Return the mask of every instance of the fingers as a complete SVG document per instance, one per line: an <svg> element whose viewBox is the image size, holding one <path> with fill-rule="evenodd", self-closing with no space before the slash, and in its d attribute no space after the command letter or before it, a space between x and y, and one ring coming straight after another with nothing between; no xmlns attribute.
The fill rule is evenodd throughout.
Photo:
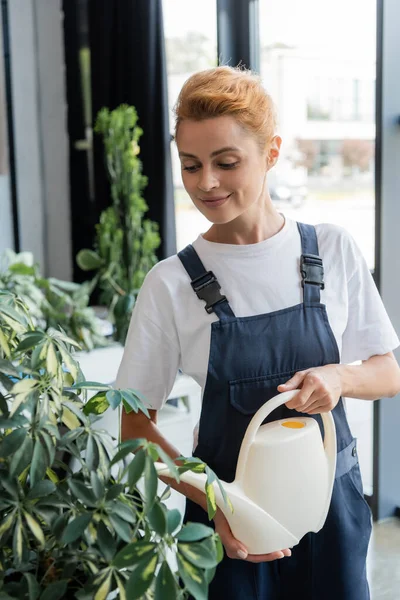
<svg viewBox="0 0 400 600"><path fill-rule="evenodd" d="M221 539L221 541L225 549L226 553L229 558L246 560L248 555L247 548L233 536L230 528L228 523L226 519L223 515L218 515L217 519L214 518L215 528Z"/></svg>
<svg viewBox="0 0 400 600"><path fill-rule="evenodd" d="M295 374L295 375L284 384L279 385L277 389L278 389L279 392L284 392L296 389L301 386L301 384L306 376L307 372L308 371L300 371L296 373Z"/></svg>
<svg viewBox="0 0 400 600"><path fill-rule="evenodd" d="M247 557L247 561L255 563L265 562L269 562L286 557L291 557L291 549L286 549L284 550L262 555L253 555L249 554Z"/></svg>

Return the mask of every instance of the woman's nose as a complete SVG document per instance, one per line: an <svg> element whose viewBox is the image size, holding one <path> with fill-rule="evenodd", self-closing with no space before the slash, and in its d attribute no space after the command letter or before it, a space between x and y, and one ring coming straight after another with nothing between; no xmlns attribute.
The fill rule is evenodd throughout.
<svg viewBox="0 0 400 600"><path fill-rule="evenodd" d="M202 191L207 192L218 187L219 183L218 179L212 169L207 169L203 168L200 172L198 183L198 188Z"/></svg>

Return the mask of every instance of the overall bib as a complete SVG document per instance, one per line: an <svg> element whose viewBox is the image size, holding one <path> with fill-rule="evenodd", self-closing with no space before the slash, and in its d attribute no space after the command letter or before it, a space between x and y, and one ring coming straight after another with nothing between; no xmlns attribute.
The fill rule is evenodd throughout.
<svg viewBox="0 0 400 600"><path fill-rule="evenodd" d="M211 324L211 340L208 369L200 420L199 439L194 455L206 462L223 481L233 482L241 442L252 416L266 401L278 393L277 386L284 383L299 370L340 362L339 351L327 317L326 308L320 301L320 291L323 287L323 268L314 227L298 223L302 249L299 278L303 287L303 303L266 314L239 318L234 315L227 299L219 293L220 287L213 273L206 270L192 246L187 246L178 256L189 275L194 292L205 302L207 312L215 312L219 319ZM350 430L341 398L333 411L337 435L337 468L330 509L324 526L320 532L307 534L292 550L292 556L259 564L224 557L209 588L209 600L292 600L299 597L308 600L366 600L370 598L366 574L366 558L371 529L371 513L363 495L355 441ZM205 511L188 499L184 521L201 522L213 527ZM265 422L301 415L315 418L323 432L321 415L305 415L283 406L272 412ZM296 512L296 497L292 508Z"/></svg>

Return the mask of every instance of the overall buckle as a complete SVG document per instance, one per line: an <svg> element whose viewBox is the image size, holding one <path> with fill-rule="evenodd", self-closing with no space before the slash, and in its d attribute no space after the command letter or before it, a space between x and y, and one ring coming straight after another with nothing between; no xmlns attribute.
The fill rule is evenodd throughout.
<svg viewBox="0 0 400 600"><path fill-rule="evenodd" d="M218 303L226 300L226 296L222 295L220 292L221 287L212 271L208 271L191 281L191 285L198 298L206 302L205 310L209 314L213 312L213 307Z"/></svg>
<svg viewBox="0 0 400 600"><path fill-rule="evenodd" d="M302 279L302 288L306 284L318 285L322 291L325 287L324 280L324 271L322 259L318 255L308 254L302 254L300 262L300 268Z"/></svg>

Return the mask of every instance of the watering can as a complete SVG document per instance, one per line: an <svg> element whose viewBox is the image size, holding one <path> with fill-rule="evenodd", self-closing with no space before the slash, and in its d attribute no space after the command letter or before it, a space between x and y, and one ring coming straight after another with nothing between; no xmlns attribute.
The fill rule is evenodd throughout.
<svg viewBox="0 0 400 600"><path fill-rule="evenodd" d="M267 416L274 410L292 399L300 390L295 390L279 394L268 401L256 412L249 424L242 442L238 459L235 480L231 483L221 482L233 506L233 511L225 503L217 482L213 483L217 505L229 523L233 536L245 545L250 554L265 554L295 546L307 532L319 532L323 526L329 509L336 470L336 430L331 412L321 414L324 427L324 442L316 419L301 416L282 419L262 425ZM207 475L188 471L180 475L181 480L204 492ZM158 475L171 477L169 470L163 463L156 463Z"/></svg>

